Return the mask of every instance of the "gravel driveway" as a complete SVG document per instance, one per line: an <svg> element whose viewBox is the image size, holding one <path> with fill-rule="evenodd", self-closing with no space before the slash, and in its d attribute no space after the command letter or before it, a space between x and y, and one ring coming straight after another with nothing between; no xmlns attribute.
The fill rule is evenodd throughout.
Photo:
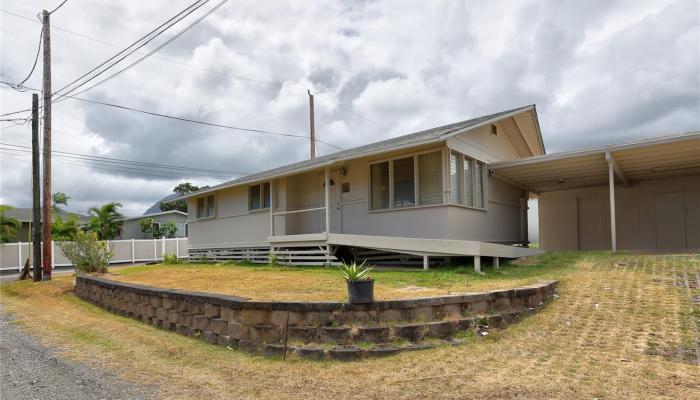
<svg viewBox="0 0 700 400"><path fill-rule="evenodd" d="M156 397L154 388L126 382L113 375L76 362L67 361L57 356L53 350L42 345L13 325L8 315L0 313L0 399L76 399L151 399Z"/></svg>

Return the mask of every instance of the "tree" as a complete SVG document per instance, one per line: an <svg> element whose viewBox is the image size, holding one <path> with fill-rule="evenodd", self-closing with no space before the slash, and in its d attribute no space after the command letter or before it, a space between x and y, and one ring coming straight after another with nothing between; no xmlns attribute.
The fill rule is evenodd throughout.
<svg viewBox="0 0 700 400"><path fill-rule="evenodd" d="M176 200L178 201L161 202L159 206L161 211L165 211L176 210L183 212L187 212L187 204L185 200ZM173 192L181 196L194 192L198 191L200 188L188 182L184 182L177 185L173 190Z"/></svg>
<svg viewBox="0 0 700 400"><path fill-rule="evenodd" d="M122 204L118 202L110 202L99 207L95 206L91 207L88 212L90 216L89 226L90 230L95 232L100 240L111 240L117 237L121 233L123 215L117 210L122 207Z"/></svg>
<svg viewBox="0 0 700 400"><path fill-rule="evenodd" d="M175 237L177 233L177 228L178 230L176 223L172 221L167 221L160 224L160 226L158 236L160 237L173 238Z"/></svg>
<svg viewBox="0 0 700 400"><path fill-rule="evenodd" d="M0 243L4 243L9 241L13 239L17 236L17 231L20 229L21 225L20 221L13 217L5 216L5 212L14 209L14 207L7 205L0 205Z"/></svg>
<svg viewBox="0 0 700 400"><path fill-rule="evenodd" d="M53 216L52 226L51 224L52 237L57 241L70 241L74 239L77 234L80 230L78 217L71 215L65 220L56 212Z"/></svg>
<svg viewBox="0 0 700 400"><path fill-rule="evenodd" d="M57 192L52 195L52 213L57 213L63 210L58 206L60 205L67 206L70 197L65 194L66 193L61 192Z"/></svg>
<svg viewBox="0 0 700 400"><path fill-rule="evenodd" d="M152 237L156 237L156 236L153 231L154 227L154 220L151 218L144 218L139 220L139 224L142 232L146 234L150 234Z"/></svg>

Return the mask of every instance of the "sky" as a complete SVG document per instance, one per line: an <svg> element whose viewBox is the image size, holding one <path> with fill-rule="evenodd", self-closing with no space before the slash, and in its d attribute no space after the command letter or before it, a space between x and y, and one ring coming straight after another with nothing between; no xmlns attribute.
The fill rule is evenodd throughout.
<svg viewBox="0 0 700 400"><path fill-rule="evenodd" d="M307 89L315 94L316 133L319 139L343 149L529 104L536 105L547 153L670 134L700 130L700 0L579 1L335 1L231 0L145 61L78 97L212 123L303 136L309 132ZM66 98L53 105L53 150L180 167L225 171L213 173L168 168L104 166L64 157L53 161L53 189L70 195L69 211L85 212L89 207L119 200L126 215L139 215L181 181L206 185L309 158L309 139L220 128L162 118ZM70 0L51 16L52 74L54 91L66 85L191 4L193 0L122 1ZM35 15L43 9L54 10L60 0L1 0L0 10L0 80L17 83L29 74L37 49L41 27ZM30 159L24 152L0 151L0 203L29 208L31 201ZM30 125L15 122L0 122L0 145L31 146ZM220 2L213 0L119 65L125 65L160 45ZM0 113L30 108L32 94L1 85ZM41 61L25 86L41 88ZM319 142L320 155L338 150Z"/></svg>

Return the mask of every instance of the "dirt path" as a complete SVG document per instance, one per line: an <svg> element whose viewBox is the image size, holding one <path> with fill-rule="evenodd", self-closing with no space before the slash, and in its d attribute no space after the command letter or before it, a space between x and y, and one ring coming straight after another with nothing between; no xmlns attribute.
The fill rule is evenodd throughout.
<svg viewBox="0 0 700 400"><path fill-rule="evenodd" d="M0 312L0 399L148 399L155 398L155 389L132 384L120 380L114 376L79 363L66 361L57 356L53 350L38 343L30 336L20 331L12 322L11 317Z"/></svg>

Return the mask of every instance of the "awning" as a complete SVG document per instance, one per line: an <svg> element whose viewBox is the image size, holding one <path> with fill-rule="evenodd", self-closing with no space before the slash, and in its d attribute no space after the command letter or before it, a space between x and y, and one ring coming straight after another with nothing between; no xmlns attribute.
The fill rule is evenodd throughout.
<svg viewBox="0 0 700 400"><path fill-rule="evenodd" d="M568 152L557 153L489 164L488 169L494 176L535 193L563 190L584 187L608 185L609 164L614 168L616 182L627 185L631 182L677 176L700 174L700 132L692 132L678 135Z"/></svg>

